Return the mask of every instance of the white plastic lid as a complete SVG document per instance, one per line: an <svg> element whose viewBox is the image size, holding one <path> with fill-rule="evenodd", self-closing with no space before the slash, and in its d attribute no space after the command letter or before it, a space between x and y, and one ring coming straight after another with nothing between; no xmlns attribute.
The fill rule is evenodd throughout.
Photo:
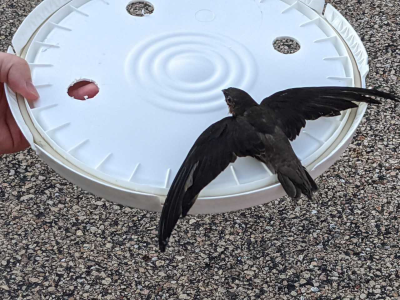
<svg viewBox="0 0 400 300"><path fill-rule="evenodd" d="M259 101L275 92L288 88L306 86L354 86L356 70L346 45L338 33L315 9L322 10L321 1L308 1L312 8L300 1L284 0L265 0L260 2L251 0L153 1L154 13L141 17L132 16L126 11L128 1L75 0L66 1L45 20L24 50L25 56L31 67L34 83L42 97L27 110L33 125L40 136L36 136L35 144L50 146L57 154L78 170L101 181L135 193L166 195L175 175L197 137L210 125L229 114L221 90L230 87L242 88ZM255 191L277 184L276 178L264 165L252 158L240 158L203 190L200 197L221 197ZM292 144L296 153L306 167L314 166L335 143L345 128L349 129L355 115L348 111L339 117L322 119L309 122L299 138ZM83 79L95 82L99 88L98 96L84 101L75 100L66 93L71 84ZM286 36L300 43L301 49L293 54L282 54L274 49L273 42ZM49 7L51 1L44 1L38 9L44 11ZM14 45L23 44L17 39Z"/></svg>

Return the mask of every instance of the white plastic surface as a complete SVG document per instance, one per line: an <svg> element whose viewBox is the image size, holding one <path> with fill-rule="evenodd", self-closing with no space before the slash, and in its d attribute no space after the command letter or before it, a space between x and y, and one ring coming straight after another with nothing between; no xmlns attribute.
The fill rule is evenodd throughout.
<svg viewBox="0 0 400 300"><path fill-rule="evenodd" d="M365 87L365 80L368 73L369 73L368 56L367 52L360 38L354 29L346 19L329 3L326 8L324 16L329 23L339 32L341 36L346 42L346 43L351 50L356 61L360 74L362 78L362 83Z"/></svg>
<svg viewBox="0 0 400 300"><path fill-rule="evenodd" d="M245 89L258 101L279 90L297 86L355 85L354 70L345 45L332 27L316 11L321 10L321 1L306 1L313 9L299 1L283 0L254 1L250 0L189 1L151 1L155 9L153 14L142 18L129 15L126 11L127 1L75 0L45 10L48 0L41 4L42 10L56 12L48 19L40 19L37 14L32 24L44 23L28 47L26 58L31 65L34 82L42 96L35 106L27 109L35 128L54 153L38 147L41 157L66 178L99 195L126 205L155 210L154 202L161 204L179 167L196 138L207 126L229 114L221 90L231 86ZM232 165L201 193L201 197L191 212L197 213L230 211L262 203L284 195L283 190L268 170L253 158L243 158ZM340 117L309 122L303 133L292 145L305 166L314 164L312 176L317 176L333 163L348 144L365 110L361 107L354 122L349 111ZM67 96L67 88L78 79L93 79L101 89L94 99L80 102ZM301 48L296 54L286 55L274 51L273 42L280 37L291 37L300 43ZM26 45L29 39L20 30L14 39L18 45ZM340 14L330 9L330 19L339 18ZM326 158L319 163L314 163L324 154ZM132 199L128 201L126 193L131 193ZM328 155L323 152L334 147Z"/></svg>
<svg viewBox="0 0 400 300"><path fill-rule="evenodd" d="M322 14L325 4L325 0L300 0L300 2L302 2L319 13ZM291 5L296 4L294 3L299 2L296 0L282 0L285 2Z"/></svg>
<svg viewBox="0 0 400 300"><path fill-rule="evenodd" d="M42 24L45 20L49 17L57 10L67 3L72 0L46 0L39 4L27 17L23 22L14 36L12 43L15 50L17 54L20 54L22 50L25 46L28 41L35 32Z"/></svg>

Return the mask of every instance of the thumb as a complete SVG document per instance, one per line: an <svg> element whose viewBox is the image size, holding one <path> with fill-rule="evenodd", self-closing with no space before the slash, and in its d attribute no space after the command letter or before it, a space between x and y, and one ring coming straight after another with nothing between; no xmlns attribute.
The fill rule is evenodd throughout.
<svg viewBox="0 0 400 300"><path fill-rule="evenodd" d="M2 53L0 53L0 83L7 83L13 91L20 94L24 97L29 101L34 101L38 99L39 95L37 91L32 82L31 73L28 63L24 60L14 55Z"/></svg>

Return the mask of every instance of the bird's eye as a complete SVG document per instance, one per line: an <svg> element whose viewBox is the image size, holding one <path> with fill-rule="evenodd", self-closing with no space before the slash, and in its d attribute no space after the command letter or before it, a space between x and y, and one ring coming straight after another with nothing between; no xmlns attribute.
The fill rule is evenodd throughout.
<svg viewBox="0 0 400 300"><path fill-rule="evenodd" d="M233 100L229 95L226 100L228 104L233 104Z"/></svg>

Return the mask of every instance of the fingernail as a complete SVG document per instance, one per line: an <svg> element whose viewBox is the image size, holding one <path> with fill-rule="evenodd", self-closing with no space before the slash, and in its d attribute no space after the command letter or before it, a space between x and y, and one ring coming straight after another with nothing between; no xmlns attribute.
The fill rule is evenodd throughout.
<svg viewBox="0 0 400 300"><path fill-rule="evenodd" d="M35 87L31 81L27 81L26 84L28 92L32 95L36 97L36 99L39 98L39 95Z"/></svg>

